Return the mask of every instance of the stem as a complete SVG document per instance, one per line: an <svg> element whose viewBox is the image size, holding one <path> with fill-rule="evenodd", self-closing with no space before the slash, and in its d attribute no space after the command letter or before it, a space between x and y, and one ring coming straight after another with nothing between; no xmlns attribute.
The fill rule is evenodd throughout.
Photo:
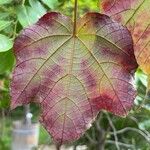
<svg viewBox="0 0 150 150"><path fill-rule="evenodd" d="M17 32L16 34L17 30L18 20L16 20L16 22L14 24L14 28L13 35L12 39L14 40L16 37Z"/></svg>
<svg viewBox="0 0 150 150"><path fill-rule="evenodd" d="M76 36L76 32L77 20L77 12L78 4L78 0L75 0L74 11L74 23L73 34L74 38Z"/></svg>
<svg viewBox="0 0 150 150"><path fill-rule="evenodd" d="M124 143L120 142L118 142L118 145L124 147L133 149L134 147L134 145ZM115 145L116 144L115 141L109 140L108 141L107 139L106 144L114 144Z"/></svg>
<svg viewBox="0 0 150 150"><path fill-rule="evenodd" d="M77 149L77 145L74 145L73 150L76 150Z"/></svg>
<svg viewBox="0 0 150 150"><path fill-rule="evenodd" d="M56 144L56 150L60 150L61 146L60 144Z"/></svg>
<svg viewBox="0 0 150 150"><path fill-rule="evenodd" d="M110 125L113 130L113 133L115 140L116 149L119 150L120 150L120 148L118 142L118 137L116 132L117 132L115 127L108 113L106 113L106 116Z"/></svg>
<svg viewBox="0 0 150 150"><path fill-rule="evenodd" d="M149 135L148 135L142 131L142 130L130 127L126 127L126 128L121 129L117 131L116 130L116 134L123 134L123 133L128 131L132 131L137 133L145 138L145 141L146 139L149 144L150 142L150 140ZM115 133L111 132L109 133L112 135ZM148 132L148 134L149 134L149 133Z"/></svg>
<svg viewBox="0 0 150 150"><path fill-rule="evenodd" d="M97 146L97 150L104 150L105 142L105 132L103 128L102 128L100 124L102 117L102 112L100 112L98 116L98 118L96 122L96 129L97 129L99 133Z"/></svg>

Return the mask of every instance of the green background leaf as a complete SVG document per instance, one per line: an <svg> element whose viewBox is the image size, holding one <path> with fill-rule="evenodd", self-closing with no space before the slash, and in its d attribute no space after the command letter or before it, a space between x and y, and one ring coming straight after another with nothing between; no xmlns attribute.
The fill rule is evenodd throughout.
<svg viewBox="0 0 150 150"><path fill-rule="evenodd" d="M11 24L11 21L0 20L0 31L4 29Z"/></svg>
<svg viewBox="0 0 150 150"><path fill-rule="evenodd" d="M46 9L42 6L40 2L36 0L29 0L30 5L32 8L37 14L39 18L46 13Z"/></svg>
<svg viewBox="0 0 150 150"><path fill-rule="evenodd" d="M0 0L0 5L7 4L13 1L11 0Z"/></svg>
<svg viewBox="0 0 150 150"><path fill-rule="evenodd" d="M12 40L7 37L7 36L0 34L0 52L4 52L10 50L12 48L13 44Z"/></svg>
<svg viewBox="0 0 150 150"><path fill-rule="evenodd" d="M12 51L10 49L9 51L0 53L0 74L2 74L9 70L12 70L14 63L14 55Z"/></svg>
<svg viewBox="0 0 150 150"><path fill-rule="evenodd" d="M20 23L23 27L26 27L34 23L42 16L46 13L46 11L44 7L42 6L40 2L34 0L30 0L29 2L31 6L32 7L28 6L18 6L17 9L17 16Z"/></svg>
<svg viewBox="0 0 150 150"><path fill-rule="evenodd" d="M44 4L46 4L49 8L53 9L57 6L55 5L58 5L58 0L42 0Z"/></svg>

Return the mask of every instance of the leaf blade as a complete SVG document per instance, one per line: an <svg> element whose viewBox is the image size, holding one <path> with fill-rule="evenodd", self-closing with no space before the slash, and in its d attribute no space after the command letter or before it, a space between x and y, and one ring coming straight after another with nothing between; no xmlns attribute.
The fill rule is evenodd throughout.
<svg viewBox="0 0 150 150"><path fill-rule="evenodd" d="M50 9L54 9L58 3L58 0L42 0L44 4L46 4Z"/></svg>
<svg viewBox="0 0 150 150"><path fill-rule="evenodd" d="M15 60L13 59L15 59L13 54L11 50L8 51L4 52L1 52L0 55L0 61L1 59L0 64L0 74L6 73L6 71L11 71L13 67L14 63Z"/></svg>
<svg viewBox="0 0 150 150"><path fill-rule="evenodd" d="M1 40L0 45L0 52L4 52L9 50L13 47L13 43L12 40L7 37L7 36L0 34L0 42Z"/></svg>
<svg viewBox="0 0 150 150"><path fill-rule="evenodd" d="M17 64L13 76L13 80L11 85L12 91L11 89L12 100L11 104L12 108L31 102L40 103L42 108L41 118L41 122L43 125L53 137L56 142L62 143L77 139L83 134L89 123L91 123L99 111L103 109L107 110L117 115L126 115L131 108L135 97L135 90L131 81L133 78L130 72L134 70L137 66L133 52L133 45L131 37L127 29L123 27L106 16L98 13L89 13L79 20L77 24L77 33L76 37L72 36L73 32L73 22L69 18L58 13L47 13L34 25L24 30L17 39L15 43L14 48L17 60ZM126 61L130 58L133 61ZM101 26L105 26L101 30Z"/></svg>
<svg viewBox="0 0 150 150"><path fill-rule="evenodd" d="M102 12L105 12L107 15L112 16L113 19L120 22L124 25L126 25L131 32L133 37L135 48L135 53L137 61L142 70L147 74L150 74L150 59L149 42L149 32L150 28L149 24L150 14L149 10L150 4L148 0L136 0L130 1L116 0L118 1L103 0L102 3ZM144 14L144 18L143 16Z"/></svg>
<svg viewBox="0 0 150 150"><path fill-rule="evenodd" d="M3 1L5 0L0 0L0 5L2 5L7 4L12 2L12 0L7 0Z"/></svg>
<svg viewBox="0 0 150 150"><path fill-rule="evenodd" d="M1 20L0 23L0 31L4 29L10 25L11 23L11 21L9 21Z"/></svg>
<svg viewBox="0 0 150 150"><path fill-rule="evenodd" d="M42 5L40 3L33 0L30 0L31 7L29 6L19 6L16 8L17 14L18 19L20 23L23 27L26 27L33 24L38 21L39 18L44 15L46 11Z"/></svg>

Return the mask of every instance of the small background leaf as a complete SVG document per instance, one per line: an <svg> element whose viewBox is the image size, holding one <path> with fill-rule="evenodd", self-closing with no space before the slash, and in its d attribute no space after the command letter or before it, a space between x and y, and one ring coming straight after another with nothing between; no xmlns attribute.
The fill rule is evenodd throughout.
<svg viewBox="0 0 150 150"><path fill-rule="evenodd" d="M4 52L10 50L12 48L13 44L12 40L7 37L7 36L0 34L0 52Z"/></svg>
<svg viewBox="0 0 150 150"><path fill-rule="evenodd" d="M9 93L8 91L0 91L0 109L4 108L8 108L10 104L10 100ZM1 97L1 95L2 95L2 96Z"/></svg>
<svg viewBox="0 0 150 150"><path fill-rule="evenodd" d="M0 20L0 31L4 29L12 23L11 21Z"/></svg>
<svg viewBox="0 0 150 150"><path fill-rule="evenodd" d="M0 0L0 5L7 4L12 2L12 0Z"/></svg>
<svg viewBox="0 0 150 150"><path fill-rule="evenodd" d="M50 9L54 9L58 4L58 0L42 0L43 3L47 5Z"/></svg>
<svg viewBox="0 0 150 150"><path fill-rule="evenodd" d="M40 2L33 0L29 0L29 2L31 6L32 7L28 6L18 6L17 9L17 13L18 19L22 26L25 27L26 27L36 22L37 20L38 22L38 19L46 13L46 11L44 7L42 6Z"/></svg>
<svg viewBox="0 0 150 150"><path fill-rule="evenodd" d="M42 6L40 2L36 0L29 0L30 6L32 7L33 11L34 11L38 14L38 18L39 18L45 14L46 13L46 9Z"/></svg>
<svg viewBox="0 0 150 150"><path fill-rule="evenodd" d="M1 52L0 55L0 74L2 74L6 72L7 71L11 71L14 65L14 59L15 61L14 56L14 55L12 51L10 50L6 52Z"/></svg>
<svg viewBox="0 0 150 150"><path fill-rule="evenodd" d="M0 19L4 19L9 16L9 13L7 12L1 12L0 15Z"/></svg>

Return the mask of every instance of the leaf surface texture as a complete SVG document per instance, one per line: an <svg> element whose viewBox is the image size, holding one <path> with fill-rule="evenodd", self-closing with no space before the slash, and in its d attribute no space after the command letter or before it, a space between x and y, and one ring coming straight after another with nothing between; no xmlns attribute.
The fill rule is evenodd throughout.
<svg viewBox="0 0 150 150"><path fill-rule="evenodd" d="M122 116L126 115L131 108L135 97L135 90L132 83L133 79L132 74L137 66L134 55L132 39L128 30L116 22L111 20L108 16L97 13L88 13L77 21L77 32L76 36L73 36L73 23L71 19L59 13L52 12L45 15L35 24L23 30L15 41L14 50L17 61L16 67L13 74L13 78L11 86L11 92L12 100L11 104L12 108L32 102L38 103L41 107L41 118L40 120L43 125L52 136L56 142L61 143L67 142L78 139L85 131L90 123L92 122L100 110L104 109L113 113L114 114Z"/></svg>
<svg viewBox="0 0 150 150"><path fill-rule="evenodd" d="M150 28L150 1L148 0L102 0L101 4L100 4L102 7L102 12L105 13L110 16L117 21L122 23L122 24L127 26L130 31L131 31L134 43L135 54L137 61L141 68L145 73L149 75L150 73Z"/></svg>

